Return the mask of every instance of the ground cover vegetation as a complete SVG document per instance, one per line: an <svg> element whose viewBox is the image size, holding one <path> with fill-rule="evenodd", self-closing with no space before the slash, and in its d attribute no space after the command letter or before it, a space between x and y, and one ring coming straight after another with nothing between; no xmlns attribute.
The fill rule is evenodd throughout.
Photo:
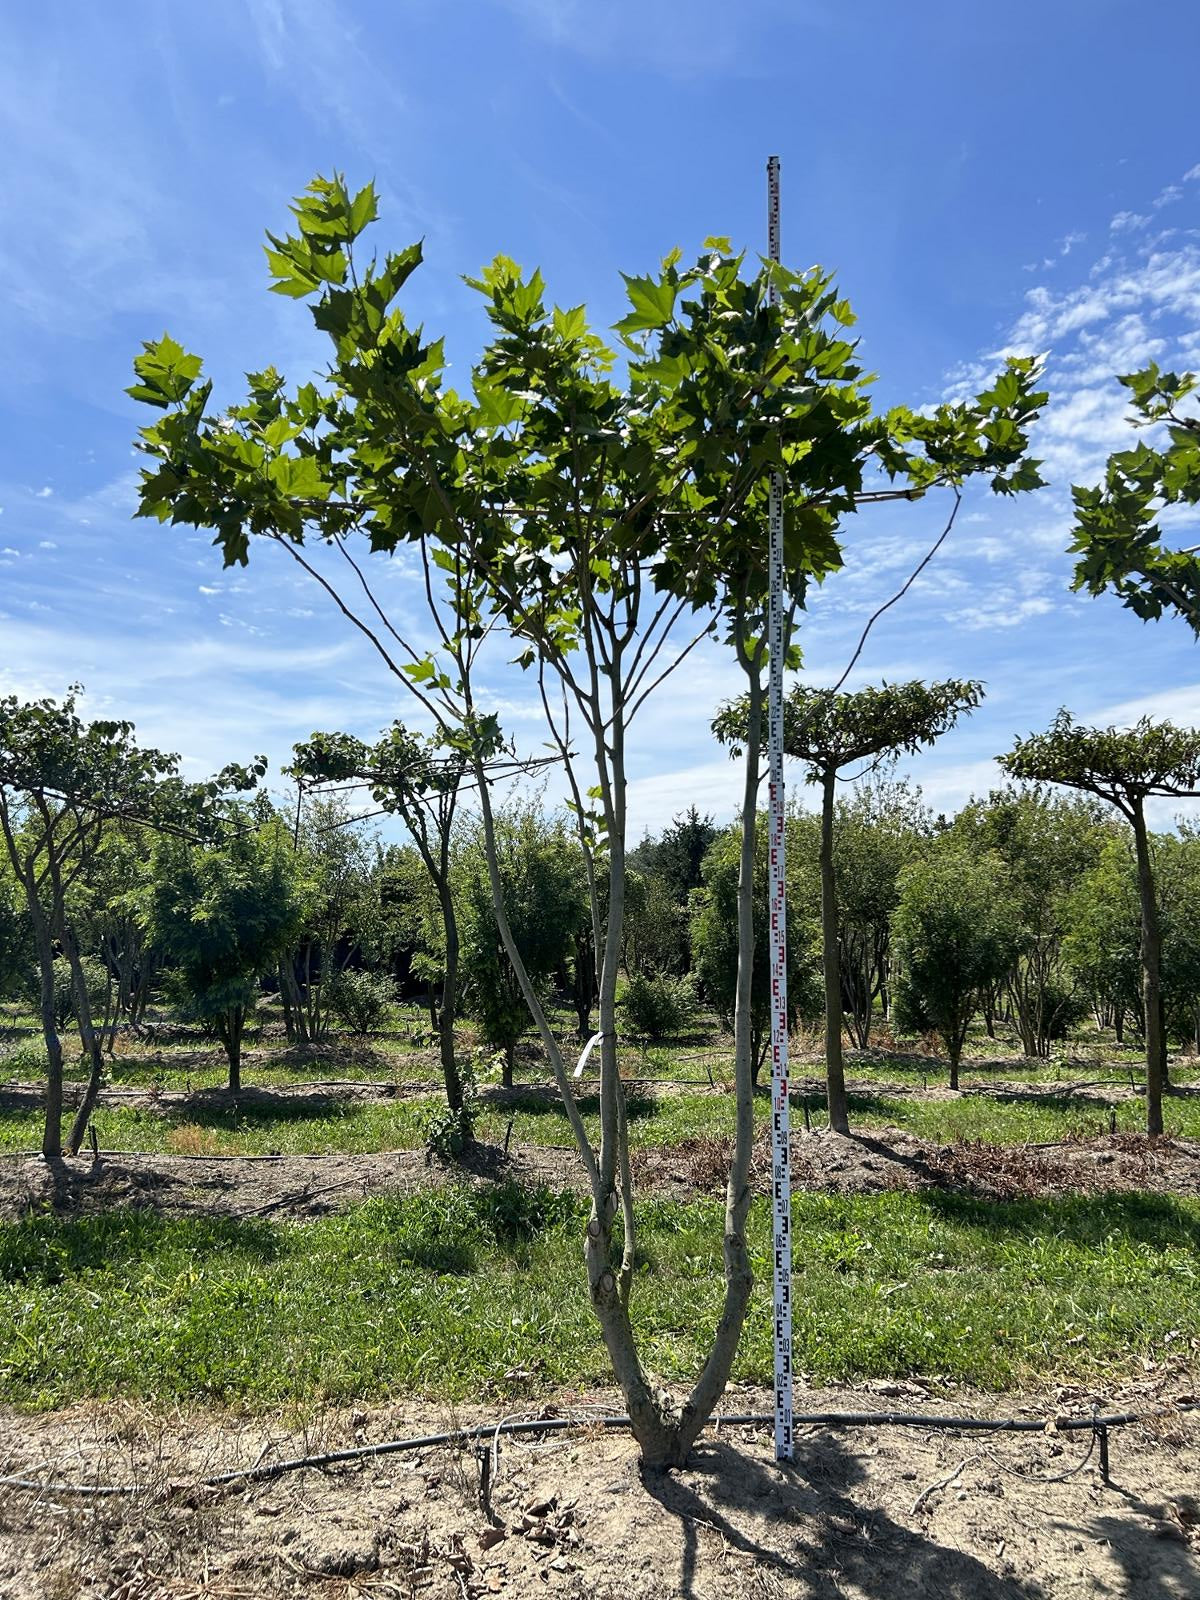
<svg viewBox="0 0 1200 1600"><path fill-rule="evenodd" d="M268 1205L216 1220L149 1206L67 1217L41 1210L0 1225L0 1288L8 1308L0 1374L21 1403L51 1407L80 1392L273 1404L306 1396L475 1395L617 1378L646 1463L682 1464L731 1377L765 1381L770 1369L769 1227L755 1196L767 1117L766 831L759 805L768 660L764 529L770 473L784 479L785 663L798 672L808 586L837 579L844 519L875 504L945 497L945 540L972 478L1005 496L1039 487L1027 436L1043 402L1035 361L1015 357L972 402L877 411L848 330L854 315L825 274L749 264L723 239L626 282L630 307L611 345L504 256L475 279L492 332L463 392L445 386L442 345L407 323L398 298L422 251L364 254L376 196L319 178L295 204L296 232L268 244L275 291L305 301L332 346L328 373L292 388L274 368L250 376L246 400L218 414L199 360L168 336L143 348L132 393L160 413L143 431L142 515L213 531L225 562L247 564L263 539L297 563L372 647L397 688L398 718L374 740L323 730L295 749L287 795L259 790L261 762L188 786L170 756L138 749L129 724L81 723L73 703L0 704L0 997L6 1004L0 1151L81 1149L162 1161L428 1154L427 1183L299 1222ZM821 1137L919 1141L927 1175L1007 1146L1119 1151L1141 1125L1170 1153L1200 1135L1191 1061L1200 1028L1200 838L1147 829L1144 800L1198 791L1196 734L1167 725L1081 730L1066 715L1003 758L1014 783L941 818L889 763L940 738L983 692L973 680L846 689L835 688L794 687L787 705L787 754L821 799L787 814L789 1001L797 1112ZM796 1194L796 1363L819 1380L936 1373L955 1382L1010 1386L1061 1373L1092 1379L1193 1357L1200 1213L1191 1192L979 1195L938 1179L928 1192L822 1193L822 1181ZM640 711L708 636L729 650L743 687L713 727L745 760L741 816L728 827L690 810L656 837L629 837L626 766ZM515 652L543 706L547 744L531 754L501 726L483 675ZM1183 498L1194 425L1172 413L1171 452L1113 468L1148 498ZM1123 549L1082 578L1158 615L1167 579ZM371 573L403 555L419 623L387 614ZM1079 542L1112 538L1106 500L1078 490ZM534 777L555 799L503 798L500 784ZM400 819L406 842L383 844L367 809ZM1165 380L1130 386L1143 409L1167 404ZM544 1162L536 1184L513 1177L523 1152ZM574 1292L582 1240L588 1297Z"/></svg>

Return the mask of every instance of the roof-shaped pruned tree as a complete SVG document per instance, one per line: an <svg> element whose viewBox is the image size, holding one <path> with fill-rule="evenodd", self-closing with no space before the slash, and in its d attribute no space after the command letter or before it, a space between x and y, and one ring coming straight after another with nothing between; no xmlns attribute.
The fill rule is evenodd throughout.
<svg viewBox="0 0 1200 1600"><path fill-rule="evenodd" d="M251 787L264 767L230 767L209 784L185 783L178 775L178 757L136 743L132 722L101 719L86 723L77 711L75 685L62 703L47 699L24 703L14 696L0 697L0 837L28 910L40 975L40 1008L48 1066L43 1154L50 1157L61 1155L63 1058L54 1015L54 948L57 943L68 961L81 1037L90 1062L89 1078L67 1141L72 1154L82 1143L104 1071L102 1041L93 1019L86 977L68 907L69 891L92 871L108 825L116 820L175 833L198 833L213 825L224 789Z"/></svg>
<svg viewBox="0 0 1200 1600"><path fill-rule="evenodd" d="M1132 396L1131 426L1138 429L1155 428L1161 437L1154 444L1145 439L1110 456L1100 486L1073 486L1076 520L1071 551L1077 555L1074 586L1096 595L1110 589L1144 621L1174 610L1200 635L1200 548L1173 549L1166 542L1162 519L1174 508L1200 504L1200 413L1182 408L1198 387L1196 374L1163 372L1154 362L1145 369L1118 378Z"/></svg>
<svg viewBox="0 0 1200 1600"><path fill-rule="evenodd" d="M1155 1135L1163 1133L1162 1095L1166 1068L1161 976L1162 942L1156 894L1153 858L1145 815L1145 802L1152 797L1184 798L1200 795L1200 732L1145 718L1127 730L1078 726L1064 708L1047 731L1017 740L1012 751L999 758L1001 766L1014 778L1059 784L1097 796L1115 807L1131 825L1135 842L1141 922L1141 954L1145 1025L1148 1133Z"/></svg>
<svg viewBox="0 0 1200 1600"><path fill-rule="evenodd" d="M982 684L971 680L953 680L932 684L915 681L845 692L795 685L786 697L784 711L784 753L806 765L808 781L820 785L822 791L820 856L822 951L824 981L827 1102L830 1126L840 1133L849 1133L843 1058L843 990L838 937L837 887L834 859L834 817L837 780L842 769L876 756L910 753L934 741L951 728L961 714L977 707L983 695ZM748 706L744 699L723 708L714 721L714 730L723 741L737 745L744 739Z"/></svg>

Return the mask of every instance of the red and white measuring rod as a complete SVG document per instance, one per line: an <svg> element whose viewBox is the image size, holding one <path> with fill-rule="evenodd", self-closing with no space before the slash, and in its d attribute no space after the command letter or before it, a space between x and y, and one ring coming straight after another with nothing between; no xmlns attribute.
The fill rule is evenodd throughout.
<svg viewBox="0 0 1200 1600"><path fill-rule="evenodd" d="M768 724L769 782L769 963L771 986L772 1193L773 1201L775 1435L776 1459L793 1459L792 1280L785 857L785 798L783 768L783 673L785 656L783 589L783 475L776 471L771 474L769 493L768 641L769 645ZM768 256L773 263L780 262L780 164L777 155L768 160ZM774 282L768 287L771 305L779 299Z"/></svg>

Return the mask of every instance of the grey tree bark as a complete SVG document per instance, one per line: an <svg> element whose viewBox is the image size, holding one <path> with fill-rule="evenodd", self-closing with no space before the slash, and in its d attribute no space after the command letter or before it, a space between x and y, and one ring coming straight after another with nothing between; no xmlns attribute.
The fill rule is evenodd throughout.
<svg viewBox="0 0 1200 1600"><path fill-rule="evenodd" d="M836 785L836 770L828 767L822 775L822 803L820 859L822 943L825 1007L825 1045L828 1113L830 1127L841 1134L849 1134L842 1041L843 1019L836 886L833 845L834 804Z"/></svg>

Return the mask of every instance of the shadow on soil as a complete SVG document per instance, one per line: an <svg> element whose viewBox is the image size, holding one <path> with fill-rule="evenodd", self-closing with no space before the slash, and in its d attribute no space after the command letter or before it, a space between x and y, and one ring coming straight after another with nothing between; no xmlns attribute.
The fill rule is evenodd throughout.
<svg viewBox="0 0 1200 1600"><path fill-rule="evenodd" d="M795 1462L775 1467L745 1456L732 1443L720 1442L695 1448L689 1473L691 1485L672 1474L644 1473L644 1487L679 1524L681 1545L678 1595L693 1600L712 1594L712 1562L706 1563L704 1587L697 1587L701 1541L714 1534L730 1552L747 1557L788 1585L787 1593L813 1600L840 1600L850 1585L867 1600L893 1600L900 1595L936 1595L948 1600L1051 1600L1043 1587L1024 1584L995 1572L974 1557L942 1545L929 1536L902 1526L879 1510L856 1504L853 1491L865 1478L856 1456L834 1438L799 1440ZM743 1531L749 1526L760 1530L764 1522L771 1526L770 1539ZM783 1593L763 1582L764 1594Z"/></svg>

